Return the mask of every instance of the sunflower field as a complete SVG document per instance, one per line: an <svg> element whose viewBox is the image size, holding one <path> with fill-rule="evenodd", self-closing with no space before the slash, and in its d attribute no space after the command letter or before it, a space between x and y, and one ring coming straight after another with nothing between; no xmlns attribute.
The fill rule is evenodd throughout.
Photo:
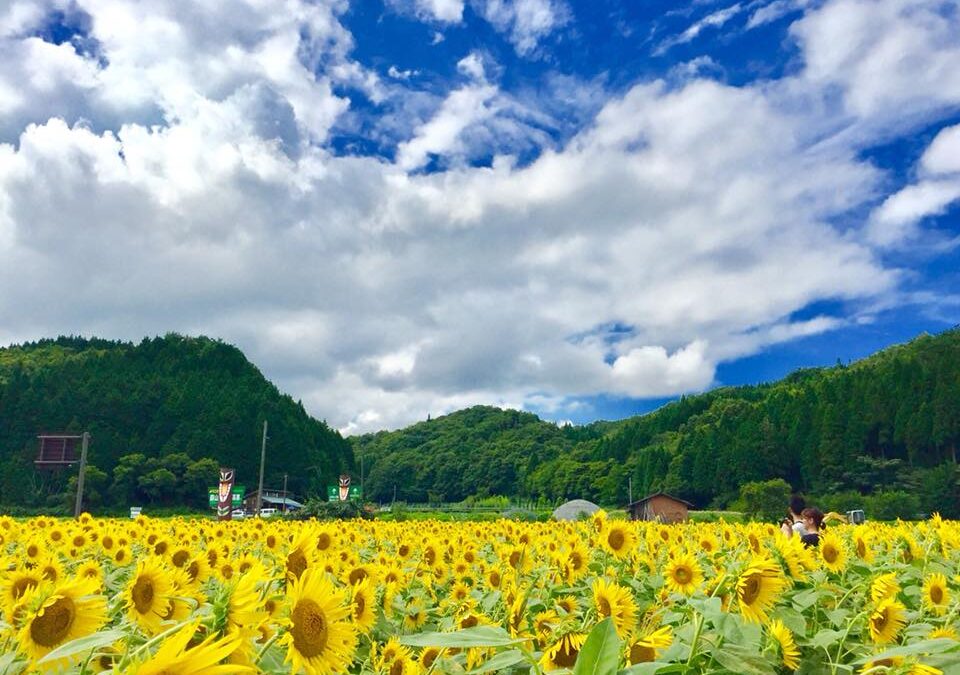
<svg viewBox="0 0 960 675"><path fill-rule="evenodd" d="M223 523L180 519L100 520L85 514L77 521L40 517L25 522L0 517L2 621L0 625L0 675L39 672L208 675L243 673L344 673L398 675L421 673L851 673L960 673L960 523L934 518L925 522L832 527L822 536L819 548L809 550L771 525L688 524L667 526L610 519L602 513L577 523L299 522L256 520Z"/></svg>

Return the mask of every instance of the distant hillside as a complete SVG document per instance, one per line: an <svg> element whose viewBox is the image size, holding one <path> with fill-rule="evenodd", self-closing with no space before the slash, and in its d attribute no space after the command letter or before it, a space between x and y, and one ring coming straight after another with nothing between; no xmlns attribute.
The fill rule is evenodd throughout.
<svg viewBox="0 0 960 675"><path fill-rule="evenodd" d="M848 366L801 370L773 384L718 389L702 395L684 397L650 414L618 422L562 429L526 413L476 407L398 431L351 438L356 452L363 452L368 474L368 494L375 499L391 499L394 484L399 498L422 502L430 498L460 499L469 494L499 494L552 499L582 497L613 505L626 501L628 480L632 478L634 496L662 488L701 506L730 504L743 483L783 476L798 490L821 495L849 489L865 494L880 489L902 489L949 497L923 506L960 517L956 463L957 447L960 442L960 329L933 336L925 335Z"/></svg>
<svg viewBox="0 0 960 675"><path fill-rule="evenodd" d="M135 344L92 339L61 338L0 349L0 504L47 507L63 503L69 498L68 474L38 474L33 470L38 431L91 431L89 484L91 505L122 506L128 503L206 504L206 487L216 484L219 464L237 468L237 481L252 491L257 485L263 420L270 422L265 485L280 486L284 472L289 474L289 491L300 494L322 492L341 470L353 466L350 445L326 424L310 417L299 403L280 393L236 348L216 340L169 335Z"/></svg>

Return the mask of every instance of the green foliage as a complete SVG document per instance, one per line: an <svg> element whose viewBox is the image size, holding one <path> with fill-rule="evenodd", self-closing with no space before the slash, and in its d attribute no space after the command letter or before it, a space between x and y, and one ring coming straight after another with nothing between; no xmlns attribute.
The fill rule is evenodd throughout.
<svg viewBox="0 0 960 675"><path fill-rule="evenodd" d="M864 509L867 517L873 520L894 520L898 518L906 520L916 519L920 513L920 501L918 495L901 491L883 491L864 497Z"/></svg>
<svg viewBox="0 0 960 675"><path fill-rule="evenodd" d="M287 517L294 520L305 520L313 518L319 520L346 520L358 518L367 519L373 519L372 509L366 509L361 502L353 500L330 502L319 499L311 499L300 509L290 513Z"/></svg>
<svg viewBox="0 0 960 675"><path fill-rule="evenodd" d="M258 478L262 421L267 418L270 424L265 486L278 487L288 473L290 494L319 494L344 471L355 473L350 445L337 432L306 414L301 404L280 393L236 348L208 338L188 338L173 334L135 344L83 338L61 338L0 349L0 504L27 508L71 505L75 489L75 470L39 473L33 467L39 431L91 432L90 466L85 486L84 505L106 511L134 504L206 506L207 488L216 485L219 465L236 468L237 482L252 490Z"/></svg>
<svg viewBox="0 0 960 675"><path fill-rule="evenodd" d="M442 495L447 502L498 494L552 502L581 497L610 507L626 504L628 482L632 481L634 499L661 489L701 507L723 509L739 499L742 484L783 478L794 491L823 496L822 507L831 494L869 495L877 491L901 490L921 494L921 510L960 518L956 464L960 428L960 328L934 336L925 335L851 365L800 370L778 382L765 385L721 388L698 396L685 396L649 414L622 421L558 427L526 413L482 407L472 408L396 431L351 438L355 453L363 453L368 470L368 497L381 502L391 501L396 486L397 498L420 503ZM841 510L858 507L862 499L843 498ZM927 485L937 485L930 497ZM785 506L778 504L777 519Z"/></svg>
<svg viewBox="0 0 960 675"><path fill-rule="evenodd" d="M791 494L791 487L785 480L779 478L766 481L749 482L741 486L740 497L744 512L749 518L771 522L781 519L785 513Z"/></svg>

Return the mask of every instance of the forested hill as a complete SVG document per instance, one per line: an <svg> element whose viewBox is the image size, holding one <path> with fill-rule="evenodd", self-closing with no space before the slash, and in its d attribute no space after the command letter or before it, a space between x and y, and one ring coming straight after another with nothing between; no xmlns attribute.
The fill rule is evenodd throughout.
<svg viewBox="0 0 960 675"><path fill-rule="evenodd" d="M257 486L263 420L269 423L265 485L280 487L284 472L289 474L289 491L298 494L320 492L353 462L349 444L336 432L308 415L301 404L280 393L235 347L207 338L188 338L173 334L136 344L75 338L61 338L0 349L0 504L42 507L61 505L69 500L68 472L53 474L34 472L38 432L91 432L87 494L90 507L135 504L206 505L206 488L216 484L220 464L237 469L237 482L252 490Z"/></svg>
<svg viewBox="0 0 960 675"><path fill-rule="evenodd" d="M550 499L583 497L611 505L626 502L628 478L632 478L634 496L663 488L700 506L725 506L735 499L742 483L784 476L795 489L816 494L921 488L925 493L953 495L951 503L933 504L945 514L959 510L956 459L960 433L960 330L956 329L934 336L925 335L848 366L802 370L772 384L718 389L702 395L685 397L650 414L618 422L559 428L526 413L477 407L396 431L352 438L355 452L365 455L368 495L375 499L391 499L395 485L398 499L424 501L432 498L461 499L472 494L498 494Z"/></svg>

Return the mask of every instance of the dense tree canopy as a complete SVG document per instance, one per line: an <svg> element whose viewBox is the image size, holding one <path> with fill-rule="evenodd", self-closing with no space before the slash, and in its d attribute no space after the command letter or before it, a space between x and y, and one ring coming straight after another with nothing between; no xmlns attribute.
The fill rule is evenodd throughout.
<svg viewBox="0 0 960 675"><path fill-rule="evenodd" d="M92 438L86 495L89 505L121 506L146 503L202 506L206 501L206 487L216 484L218 465L235 467L238 482L255 489L258 478L262 423L269 420L269 435L265 485L280 486L284 472L289 474L289 491L302 495L322 493L341 471L353 468L350 445L326 424L310 417L299 403L280 393L236 348L209 338L188 338L173 334L135 344L76 338L61 338L0 349L0 504L47 507L69 501L72 471L52 474L34 472L38 432L91 432Z"/></svg>
<svg viewBox="0 0 960 675"><path fill-rule="evenodd" d="M620 422L558 428L529 414L478 407L395 431L350 439L368 466L367 494L376 499L389 500L396 485L398 500L460 499L469 494L503 494L555 500L580 497L606 504L624 504L631 478L634 496L662 488L700 506L725 506L737 500L742 484L782 477L795 489L823 496L849 490L863 495L883 490L912 490L925 485L923 509L960 517L956 462L960 431L960 329L933 336L926 335L848 366L801 370L774 384L718 389L702 395L685 397L654 412Z"/></svg>

